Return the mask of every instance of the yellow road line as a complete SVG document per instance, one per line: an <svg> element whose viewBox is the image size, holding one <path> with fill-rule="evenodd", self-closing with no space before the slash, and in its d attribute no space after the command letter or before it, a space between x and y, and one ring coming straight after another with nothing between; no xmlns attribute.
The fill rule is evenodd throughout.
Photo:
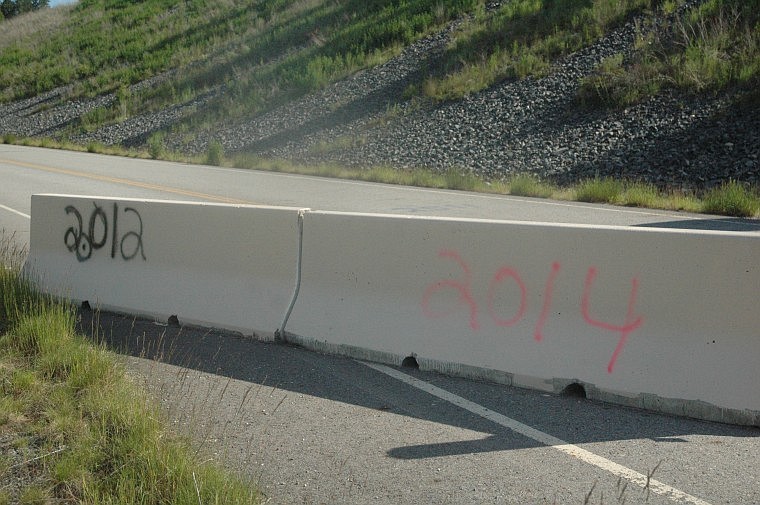
<svg viewBox="0 0 760 505"><path fill-rule="evenodd" d="M158 191L218 202L232 204L240 204L255 205L254 202L198 192L176 188L115 177L99 175L67 169L53 167L32 163L18 161L14 160L0 159L0 163L14 165L26 168L90 179L100 181Z"/></svg>

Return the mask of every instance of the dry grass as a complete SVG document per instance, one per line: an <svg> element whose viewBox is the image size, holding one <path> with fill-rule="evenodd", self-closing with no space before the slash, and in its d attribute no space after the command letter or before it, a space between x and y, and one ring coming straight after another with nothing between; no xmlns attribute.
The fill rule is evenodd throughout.
<svg viewBox="0 0 760 505"><path fill-rule="evenodd" d="M0 503L171 503L191 505L202 503L254 504L260 502L260 496L255 488L214 464L199 461L198 452L188 441L172 435L155 407L126 377L116 358L101 345L93 345L74 331L76 315L72 307L39 293L19 269L21 251L0 234L0 391L0 448L14 447L14 460L0 459L0 478L12 484L0 488Z"/></svg>
<svg viewBox="0 0 760 505"><path fill-rule="evenodd" d="M23 14L2 22L0 32L0 51L13 44L18 44L21 40L24 47L33 50L37 48L39 42L45 39L46 35L61 28L68 18L75 5L63 5L58 7L42 9Z"/></svg>

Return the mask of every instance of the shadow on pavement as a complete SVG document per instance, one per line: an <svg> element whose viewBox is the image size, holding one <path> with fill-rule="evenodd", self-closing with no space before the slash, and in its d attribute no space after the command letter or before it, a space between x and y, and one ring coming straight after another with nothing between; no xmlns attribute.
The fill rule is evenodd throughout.
<svg viewBox="0 0 760 505"><path fill-rule="evenodd" d="M731 218L714 218L710 219L700 219L672 221L638 224L633 226L642 227L694 230L728 231L749 232L760 232L760 220L753 219Z"/></svg>
<svg viewBox="0 0 760 505"><path fill-rule="evenodd" d="M541 447L539 443L372 369L353 359L325 355L288 345L262 342L221 330L168 325L130 316L82 309L79 315L79 331L121 353L287 391L491 434L483 439L398 447L387 452L390 457L401 459L416 459ZM689 435L760 437L759 428L734 426L664 415L571 397L559 396L501 385L461 379L405 368L404 372L573 444L618 440L647 439L675 444L690 443L682 437Z"/></svg>

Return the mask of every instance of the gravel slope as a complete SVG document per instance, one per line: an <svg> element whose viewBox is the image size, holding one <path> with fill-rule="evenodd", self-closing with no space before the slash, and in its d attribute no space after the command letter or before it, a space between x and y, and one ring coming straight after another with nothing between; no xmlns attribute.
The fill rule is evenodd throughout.
<svg viewBox="0 0 760 505"><path fill-rule="evenodd" d="M589 74L604 57L632 49L635 25L630 21L596 43L557 62L547 77L504 82L462 100L434 105L401 99L406 88L433 73L457 22L441 32L421 40L390 61L273 110L237 123L221 124L212 132L201 132L194 136L169 134L166 138L167 147L193 154L205 152L212 137L222 143L226 152L242 151L303 162L328 162L354 166L386 165L401 168L426 167L442 171L453 167L497 180L526 171L562 184L597 175L645 180L672 187L697 188L708 187L730 179L760 184L760 114L757 106L735 106L738 92L696 97L667 93L625 110L588 110L578 107L575 96L580 78ZM116 98L110 94L90 100L67 100L65 88L35 98L0 106L0 132L26 136L59 136L73 121L100 106L110 106ZM202 107L211 107L226 91L220 86L193 100L156 112L132 117L122 122L70 139L84 144L95 141L107 144L143 145L152 132L170 129L173 124ZM150 86L173 75L169 73L133 87Z"/></svg>

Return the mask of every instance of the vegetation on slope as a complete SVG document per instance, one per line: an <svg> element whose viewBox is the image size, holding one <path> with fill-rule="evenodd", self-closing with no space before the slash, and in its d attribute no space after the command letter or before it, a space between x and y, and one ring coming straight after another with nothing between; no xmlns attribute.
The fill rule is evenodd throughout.
<svg viewBox="0 0 760 505"><path fill-rule="evenodd" d="M651 19L642 21L634 54L629 57L617 54L603 61L595 74L584 80L579 94L582 99L595 104L600 103L615 106L625 106L669 88L695 93L720 91L730 86L742 86L754 91L754 100L760 97L760 0L710 0L694 9L678 12L676 4L683 3L669 0L662 4L662 23L654 26Z"/></svg>
<svg viewBox="0 0 760 505"><path fill-rule="evenodd" d="M488 13L481 7L456 35L446 54L444 75L439 78L431 78L424 84L424 93L428 96L440 100L460 98L467 94L478 91L506 78L522 78L544 74L554 60L590 44L633 15L652 8L653 0L514 0L504 3L496 10Z"/></svg>
<svg viewBox="0 0 760 505"><path fill-rule="evenodd" d="M76 84L71 95L104 93L135 83L172 68L183 68L182 75L162 88L150 91L144 99L157 98L169 103L196 95L211 86L226 84L235 111L253 112L268 100L302 94L343 77L361 68L378 63L431 30L475 7L477 0L459 0L442 3L437 0L344 2L267 0L255 3L238 0L157 0L137 3L114 0L82 0L75 8L59 12L63 18L58 29L49 34L33 30L0 40L0 83L3 101L27 97L67 84ZM14 32L16 20L5 22L4 29Z"/></svg>
<svg viewBox="0 0 760 505"><path fill-rule="evenodd" d="M757 54L759 0L710 0L697 9L680 9L686 0L509 0L492 8L483 0L397 0L389 1L265 0L255 3L238 0L154 0L150 2L126 2L119 0L83 0L74 7L46 9L4 21L0 44L0 102L32 96L62 86L71 86L68 97L117 92L117 100L110 110L98 110L74 126L83 131L190 99L223 85L225 93L213 109L203 110L180 128L191 133L226 119L243 118L329 84L363 68L383 62L410 43L456 19L462 20L442 61L430 77L399 99L418 93L437 100L456 99L502 80L544 74L554 60L592 43L626 20L636 17L640 30L636 54L630 59L618 54L601 64L598 74L586 80L580 95L586 102L629 103L671 85L697 91L721 89L735 83L755 84L760 67ZM165 80L131 95L126 87L172 69L180 70Z"/></svg>

